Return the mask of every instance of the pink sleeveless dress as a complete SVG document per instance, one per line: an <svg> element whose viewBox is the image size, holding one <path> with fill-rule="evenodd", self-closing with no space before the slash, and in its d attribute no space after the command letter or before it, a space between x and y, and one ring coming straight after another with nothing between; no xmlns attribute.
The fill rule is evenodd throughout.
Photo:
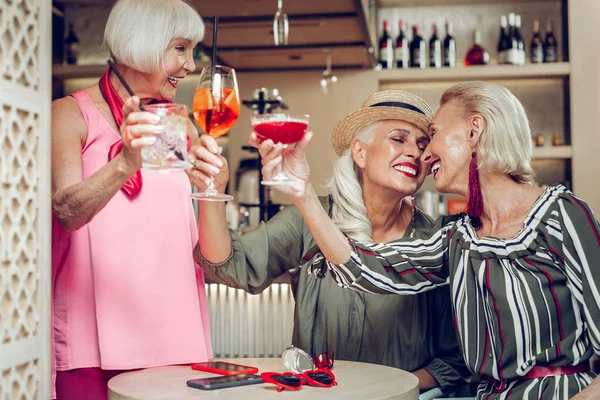
<svg viewBox="0 0 600 400"><path fill-rule="evenodd" d="M204 361L212 357L208 312L203 273L193 259L192 252L197 239L196 221L190 197L190 182L185 172L157 173L143 171L143 186L137 197L130 199L120 190L88 224L73 232L66 232L53 219L53 368L58 371L93 367L123 370L174 364L184 364ZM99 112L86 92L82 90L73 94L88 127L87 141L82 150L82 179L87 179L107 163L109 147L121 138Z"/></svg>

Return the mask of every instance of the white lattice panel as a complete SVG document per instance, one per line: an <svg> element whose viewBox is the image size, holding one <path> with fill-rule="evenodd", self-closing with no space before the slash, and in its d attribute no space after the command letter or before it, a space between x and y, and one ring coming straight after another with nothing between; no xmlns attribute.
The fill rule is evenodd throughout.
<svg viewBox="0 0 600 400"><path fill-rule="evenodd" d="M0 71L4 79L28 88L39 89L39 67L38 63L39 57L40 26L39 15L39 6L35 0L3 0L3 5L0 9Z"/></svg>
<svg viewBox="0 0 600 400"><path fill-rule="evenodd" d="M1 371L0 390L0 399L5 400L35 399L39 398L36 388L39 374L39 366L37 361L32 361L15 366Z"/></svg>
<svg viewBox="0 0 600 400"><path fill-rule="evenodd" d="M0 343L6 344L29 338L39 331L39 318L40 314L38 298L37 247L37 226L38 210L35 203L38 195L37 170L37 142L36 133L39 129L37 114L6 105L0 111L0 119L3 130L1 145L2 173L9 171L11 178L11 183L0 200L0 212L2 216L0 234L0 253L3 259L0 276L0 296L2 303L0 310Z"/></svg>
<svg viewBox="0 0 600 400"><path fill-rule="evenodd" d="M0 0L0 400L49 398L50 366L49 340L50 324L50 206L49 142L50 110L50 2L43 0Z"/></svg>

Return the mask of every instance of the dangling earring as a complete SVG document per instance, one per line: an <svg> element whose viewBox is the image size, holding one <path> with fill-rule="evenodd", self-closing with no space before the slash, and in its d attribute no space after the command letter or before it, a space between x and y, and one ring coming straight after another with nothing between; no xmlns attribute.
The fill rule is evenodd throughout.
<svg viewBox="0 0 600 400"><path fill-rule="evenodd" d="M468 204L467 213L471 219L472 225L477 228L481 226L481 222L480 218L483 211L483 201L479 177L477 161L477 154L474 150L472 153L472 158L469 167L468 198Z"/></svg>
<svg viewBox="0 0 600 400"><path fill-rule="evenodd" d="M413 195L411 197L412 210L411 225L412 225L410 237L413 237L416 227L415 221L416 201L416 197L417 196Z"/></svg>

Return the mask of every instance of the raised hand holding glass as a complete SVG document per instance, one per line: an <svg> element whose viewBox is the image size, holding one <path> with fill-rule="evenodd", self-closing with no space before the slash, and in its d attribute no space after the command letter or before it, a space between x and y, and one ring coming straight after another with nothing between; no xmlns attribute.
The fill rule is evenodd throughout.
<svg viewBox="0 0 600 400"><path fill-rule="evenodd" d="M237 121L240 111L239 93L235 70L230 68L217 65L213 68L207 66L202 70L193 101L192 109L194 118L200 127L206 133L215 139L227 133ZM233 196L218 193L214 185L214 179L211 175L209 186L204 192L191 194L193 199L208 201L225 201L232 200Z"/></svg>
<svg viewBox="0 0 600 400"><path fill-rule="evenodd" d="M281 143L285 149L290 144L300 141L306 133L309 121L309 115L298 116L279 113L281 114L271 114L255 115L251 117L251 122L254 131L260 140L270 139L275 143ZM273 186L280 185L284 185L292 182L283 171L283 159L278 168L277 174L273 178L260 182L264 185L269 185Z"/></svg>

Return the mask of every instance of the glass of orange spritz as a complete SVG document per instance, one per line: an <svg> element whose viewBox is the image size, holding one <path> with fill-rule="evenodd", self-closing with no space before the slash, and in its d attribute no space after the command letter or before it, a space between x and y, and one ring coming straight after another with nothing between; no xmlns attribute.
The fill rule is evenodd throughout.
<svg viewBox="0 0 600 400"><path fill-rule="evenodd" d="M229 131L237 121L240 113L240 106L239 93L235 70L232 68L217 65L206 67L202 70L193 101L192 109L195 120L204 132L216 139ZM209 185L204 192L192 193L192 198L205 201L225 201L232 200L233 196L219 193L214 184L214 179L211 175Z"/></svg>

